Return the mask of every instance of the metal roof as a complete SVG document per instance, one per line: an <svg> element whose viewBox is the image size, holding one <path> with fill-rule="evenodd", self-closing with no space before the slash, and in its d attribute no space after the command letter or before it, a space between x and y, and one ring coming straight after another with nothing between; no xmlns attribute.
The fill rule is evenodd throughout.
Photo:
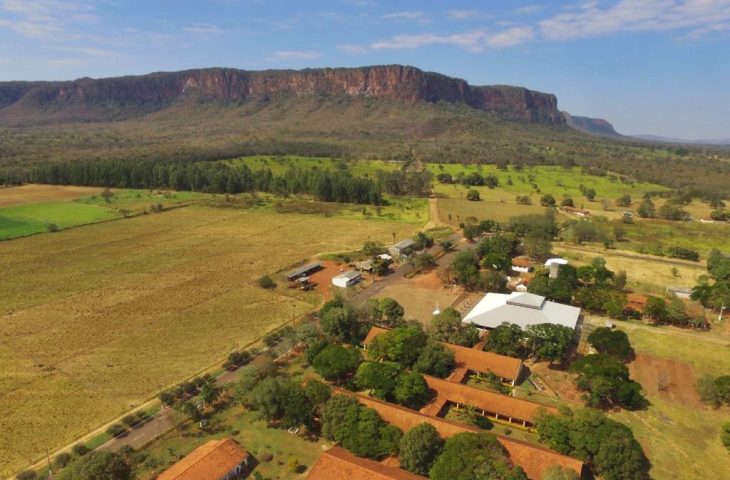
<svg viewBox="0 0 730 480"><path fill-rule="evenodd" d="M393 245L393 248L400 250L403 250L410 247L414 245L416 243L411 239L407 239Z"/></svg>
<svg viewBox="0 0 730 480"><path fill-rule="evenodd" d="M354 270L350 270L342 273L332 278L337 279L343 279L352 280L361 277L361 273Z"/></svg>
<svg viewBox="0 0 730 480"><path fill-rule="evenodd" d="M286 276L288 279L292 279L308 273L313 270L317 269L322 268L322 262L312 262L292 270L287 273Z"/></svg>
<svg viewBox="0 0 730 480"><path fill-rule="evenodd" d="M544 297L528 293L514 292L510 294L489 293L464 317L463 322L472 323L483 328L495 328L503 323L517 324L524 329L528 326L546 323L556 324L566 326L575 329L581 310L580 308L549 301Z"/></svg>

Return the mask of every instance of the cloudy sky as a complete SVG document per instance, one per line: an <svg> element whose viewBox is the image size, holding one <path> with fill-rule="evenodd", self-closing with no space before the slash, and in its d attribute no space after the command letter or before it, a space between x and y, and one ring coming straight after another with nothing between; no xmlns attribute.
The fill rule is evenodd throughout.
<svg viewBox="0 0 730 480"><path fill-rule="evenodd" d="M557 94L560 108L575 114L607 118L623 134L649 133L686 138L730 138L730 0L622 0L618 1L492 0L475 1L259 0L0 0L0 80L49 80L112 76L212 66L254 69L406 64L466 79L473 84L514 84Z"/></svg>

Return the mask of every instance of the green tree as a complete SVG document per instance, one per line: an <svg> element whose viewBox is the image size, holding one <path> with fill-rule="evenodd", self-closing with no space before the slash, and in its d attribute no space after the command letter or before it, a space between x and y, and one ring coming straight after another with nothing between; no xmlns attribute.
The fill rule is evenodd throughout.
<svg viewBox="0 0 730 480"><path fill-rule="evenodd" d="M413 473L420 475L427 475L431 466L443 448L443 441L434 427L428 423L422 423L404 434L399 444L399 459L401 467Z"/></svg>
<svg viewBox="0 0 730 480"><path fill-rule="evenodd" d="M361 361L360 351L355 348L347 348L340 345L327 345L313 360L312 365L316 372L325 378L336 379L338 384L343 376L350 374L356 370Z"/></svg>
<svg viewBox="0 0 730 480"><path fill-rule="evenodd" d="M541 197L540 202L541 205L547 207L553 207L556 205L556 201L554 197L550 194L546 194Z"/></svg>
<svg viewBox="0 0 730 480"><path fill-rule="evenodd" d="M404 310L402 306L395 300L389 297L384 297L379 300L378 309L381 316L388 324L393 325L403 318Z"/></svg>
<svg viewBox="0 0 730 480"><path fill-rule="evenodd" d="M322 382L315 380L309 380L304 387L304 392L311 404L314 412L320 415L324 406L331 397L332 393L332 390L330 386Z"/></svg>
<svg viewBox="0 0 730 480"><path fill-rule="evenodd" d="M639 408L646 403L641 393L641 385L630 379L628 368L619 360L609 355L599 353L586 356L572 364L571 371L577 373L576 384L580 390L587 392L584 396L589 405L596 407L604 405L619 405L625 408L632 409Z"/></svg>
<svg viewBox="0 0 730 480"><path fill-rule="evenodd" d="M554 324L544 323L545 324L530 325L527 329L527 335L532 348L532 354L537 361L547 361L555 363L561 363L565 361L570 349L574 333L572 328Z"/></svg>
<svg viewBox="0 0 730 480"><path fill-rule="evenodd" d="M356 311L352 305L345 303L341 298L337 298L326 303L319 313L320 324L325 334L336 342L343 342L355 344L362 340L367 332L368 326L358 320Z"/></svg>
<svg viewBox="0 0 730 480"><path fill-rule="evenodd" d="M470 347L477 343L479 338L479 333L477 328L472 324L466 324L462 323L461 316L459 312L453 308L448 307L432 318L431 325L433 338L440 341Z"/></svg>
<svg viewBox="0 0 730 480"><path fill-rule="evenodd" d="M441 378L447 377L453 369L455 364L454 353L440 344L430 340L422 350L412 368L417 372L427 374Z"/></svg>
<svg viewBox="0 0 730 480"><path fill-rule="evenodd" d="M642 201L637 209L637 214L642 218L654 218L656 215L656 209L654 204L650 197L645 197Z"/></svg>
<svg viewBox="0 0 730 480"><path fill-rule="evenodd" d="M545 236L542 232L531 232L525 236L523 244L525 249L525 253L532 259L538 259L545 258L552 252L552 243L550 239Z"/></svg>
<svg viewBox="0 0 730 480"><path fill-rule="evenodd" d="M416 361L427 341L427 336L419 325L411 325L409 326L396 328L377 336L368 348L368 353L371 358L382 360L388 360L399 363L404 368L410 368Z"/></svg>
<svg viewBox="0 0 730 480"><path fill-rule="evenodd" d="M478 190L474 189L469 189L471 190L468 190L466 195L466 199L470 201L479 201L480 199L480 195Z"/></svg>
<svg viewBox="0 0 730 480"><path fill-rule="evenodd" d="M101 450L92 452L78 459L62 470L58 475L58 480L128 480L133 478L132 469L130 465L125 461L124 457L116 453Z"/></svg>
<svg viewBox="0 0 730 480"><path fill-rule="evenodd" d="M515 324L504 323L494 329L490 332L485 346L485 350L504 355L519 357L522 353L523 342L524 334L521 328Z"/></svg>
<svg viewBox="0 0 730 480"><path fill-rule="evenodd" d="M632 200L630 194L624 194L615 200L615 204L618 206L623 207L628 207L632 204Z"/></svg>
<svg viewBox="0 0 730 480"><path fill-rule="evenodd" d="M664 299L657 297L652 296L648 296L644 309L644 313L657 322L661 322L667 319L668 314L667 309L667 305Z"/></svg>
<svg viewBox="0 0 730 480"><path fill-rule="evenodd" d="M366 361L359 365L355 378L355 382L358 388L364 390L370 390L376 397L384 400L390 397L395 388L402 370L400 364L393 362L382 362Z"/></svg>
<svg viewBox="0 0 730 480"><path fill-rule="evenodd" d="M725 447L729 450L730 450L730 422L723 424L720 436L721 441Z"/></svg>
<svg viewBox="0 0 730 480"><path fill-rule="evenodd" d="M455 435L446 440L444 447L429 471L429 477L433 480L482 480L493 479L510 480L527 479L520 467L516 466L511 466L506 452L495 436L484 433L472 433L468 432Z"/></svg>
<svg viewBox="0 0 730 480"><path fill-rule="evenodd" d="M401 373L398 378L397 383L393 392L397 402L412 409L418 410L426 404L430 396L430 392L427 383L421 374L413 371L407 371Z"/></svg>
<svg viewBox="0 0 730 480"><path fill-rule="evenodd" d="M455 275L457 283L470 287L474 287L478 285L480 280L478 259L473 250L465 250L457 254L451 265Z"/></svg>
<svg viewBox="0 0 730 480"><path fill-rule="evenodd" d="M686 307L684 302L678 297L674 296L670 300L666 308L666 317L670 322L675 323L684 323L687 319Z"/></svg>
<svg viewBox="0 0 730 480"><path fill-rule="evenodd" d="M626 333L620 330L613 330L607 327L598 327L588 335L588 341L597 352L609 355L623 361L627 361L633 357L634 353Z"/></svg>
<svg viewBox="0 0 730 480"><path fill-rule="evenodd" d="M648 472L650 465L640 445L633 436L632 430L621 423L607 417L599 411L592 409L581 409L577 412L559 416L544 413L539 415L536 422L537 431L541 441L560 453L584 459L592 468L595 474L606 480L649 480Z"/></svg>
<svg viewBox="0 0 730 480"><path fill-rule="evenodd" d="M283 393L281 401L283 405L283 413L281 418L283 427L297 427L303 425L311 427L313 419L312 415L314 407L304 389L300 384L290 381L284 384Z"/></svg>
<svg viewBox="0 0 730 480"><path fill-rule="evenodd" d="M200 398L203 402L204 405L212 405L220 396L220 389L213 384L207 381L200 390Z"/></svg>

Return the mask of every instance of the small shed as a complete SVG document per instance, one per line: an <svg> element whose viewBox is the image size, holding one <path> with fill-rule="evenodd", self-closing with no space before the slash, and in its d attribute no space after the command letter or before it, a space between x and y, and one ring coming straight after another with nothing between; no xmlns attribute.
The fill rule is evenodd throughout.
<svg viewBox="0 0 730 480"><path fill-rule="evenodd" d="M527 273L531 271L532 267L529 259L523 257L513 258L511 264L512 270L518 272L523 273Z"/></svg>
<svg viewBox="0 0 730 480"><path fill-rule="evenodd" d="M322 263L320 262L312 262L299 267L294 269L290 271L286 274L286 278L290 281L296 280L301 277L305 277L323 268Z"/></svg>
<svg viewBox="0 0 730 480"><path fill-rule="evenodd" d="M373 261L374 260L370 259L368 260L360 261L355 264L355 268L361 272L365 272L372 273L373 267Z"/></svg>
<svg viewBox="0 0 730 480"><path fill-rule="evenodd" d="M402 256L408 255L413 248L416 243L411 239L406 239L390 247L389 247L388 251L391 256L396 258Z"/></svg>
<svg viewBox="0 0 730 480"><path fill-rule="evenodd" d="M361 281L362 277L360 272L354 270L350 270L342 273L332 278L332 285L342 288L346 288L354 285Z"/></svg>
<svg viewBox="0 0 730 480"><path fill-rule="evenodd" d="M669 286L665 289L668 293L682 299L690 299L691 297L692 289L688 287L676 286Z"/></svg>

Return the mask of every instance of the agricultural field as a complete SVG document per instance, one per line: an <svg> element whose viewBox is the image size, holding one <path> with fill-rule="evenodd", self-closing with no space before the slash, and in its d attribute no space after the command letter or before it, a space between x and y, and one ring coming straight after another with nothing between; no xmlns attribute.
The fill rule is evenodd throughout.
<svg viewBox="0 0 730 480"><path fill-rule="evenodd" d="M279 275L274 275L280 286L270 291L255 286L255 279L264 274L273 274L315 254L356 249L365 239L389 243L394 233L399 237L412 236L419 225L288 213L274 213L267 209L216 208L196 205L182 208L0 243L0 269L4 276L0 288L0 360L0 404L5 416L0 435L0 475L6 475L38 459L47 449L54 450L149 399L162 389L196 374L223 358L229 350L246 345L271 329L313 309L321 300L317 294L288 289Z"/></svg>
<svg viewBox="0 0 730 480"><path fill-rule="evenodd" d="M12 205L19 205L76 199L100 193L101 189L96 187L50 185L27 184L27 185L0 188L0 207Z"/></svg>
<svg viewBox="0 0 730 480"><path fill-rule="evenodd" d="M61 229L116 219L123 216L114 210L105 207L68 201L19 205L14 205L0 208L0 240L4 240L31 235L44 232L51 232Z"/></svg>
<svg viewBox="0 0 730 480"><path fill-rule="evenodd" d="M695 376L727 374L730 363L730 341L726 338L724 342L703 332L686 331L673 328L655 328L629 322L619 322L617 327L626 331L633 347L639 356L637 365L631 364L632 374L641 380L650 405L646 410L616 412L611 416L631 427L644 449L652 464L651 476L659 480L682 478L723 478L730 469L730 458L719 439L720 426L730 417L730 408L715 409L697 404L696 395L691 390L697 377L685 378L693 372ZM665 382L667 387L661 389L651 382Z"/></svg>

